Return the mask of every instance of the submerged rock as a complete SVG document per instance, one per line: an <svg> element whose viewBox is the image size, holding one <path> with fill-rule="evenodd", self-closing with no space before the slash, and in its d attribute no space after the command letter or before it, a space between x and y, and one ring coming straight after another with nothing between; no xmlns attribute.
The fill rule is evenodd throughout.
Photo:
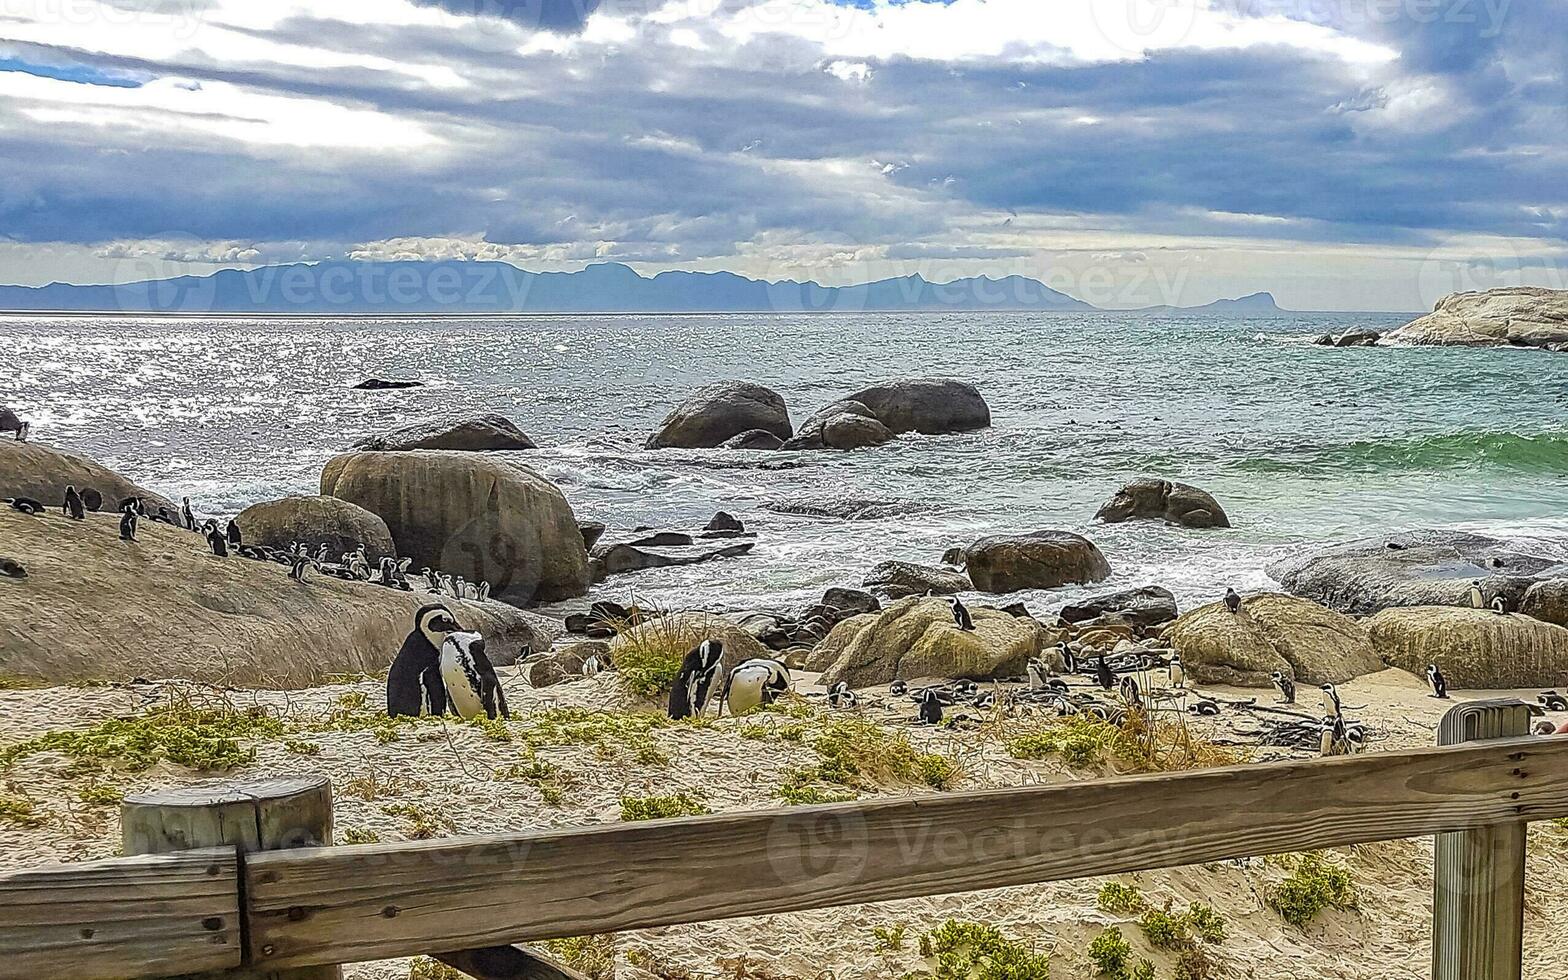
<svg viewBox="0 0 1568 980"><path fill-rule="evenodd" d="M468 451L511 451L536 449L536 444L510 420L498 414L482 414L466 418L441 420L407 426L363 439L355 444L355 448L374 451L441 450Z"/></svg>
<svg viewBox="0 0 1568 980"><path fill-rule="evenodd" d="M867 574L863 582L864 587L894 599L930 593L945 595L971 591L974 587L968 577L952 570L899 561L884 561L873 567Z"/></svg>
<svg viewBox="0 0 1568 980"><path fill-rule="evenodd" d="M713 516L704 528L705 532L727 532L744 533L746 529L742 522L727 512L720 511Z"/></svg>
<svg viewBox="0 0 1568 980"><path fill-rule="evenodd" d="M1188 611L1165 631L1165 640L1180 653L1187 672L1197 683L1269 687L1271 671L1280 670L1300 683L1342 682L1384 669L1364 628L1355 620L1308 600L1273 593L1244 598L1241 610L1232 614L1221 601Z"/></svg>
<svg viewBox="0 0 1568 980"><path fill-rule="evenodd" d="M830 404L803 422L799 434L785 443L782 448L788 450L831 449L844 451L881 445L892 440L896 435L875 416L867 406L857 401L846 400Z"/></svg>
<svg viewBox="0 0 1568 980"><path fill-rule="evenodd" d="M1041 654L1046 636L1037 623L996 610L972 606L973 631L960 631L954 623L951 606L943 599L913 596L894 602L881 612L855 616L838 624L808 658L805 668L822 672L821 683L830 686L843 680L853 689L885 684L893 680L938 677L984 679L1022 675L1028 658Z"/></svg>
<svg viewBox="0 0 1568 980"><path fill-rule="evenodd" d="M1146 586L1138 588L1096 595L1064 606L1058 614L1064 622L1075 625L1107 617L1112 617L1129 625L1145 628L1156 626L1176 619L1179 614L1174 594L1167 589L1157 586Z"/></svg>
<svg viewBox="0 0 1568 980"><path fill-rule="evenodd" d="M1437 302L1432 313L1406 324L1389 334L1390 339L1408 343L1480 346L1525 346L1546 348L1568 343L1568 291L1522 286L1450 294Z"/></svg>
<svg viewBox="0 0 1568 980"><path fill-rule="evenodd" d="M251 505L236 517L244 530L246 543L282 550L296 541L303 543L313 555L320 544L326 544L332 562L342 554L363 546L372 564L382 557L398 557L394 541L387 524L380 517L353 503L330 496L296 496Z"/></svg>
<svg viewBox="0 0 1568 980"><path fill-rule="evenodd" d="M1422 676L1428 664L1438 663L1451 687L1481 689L1524 687L1560 687L1568 684L1568 629L1525 616L1458 607L1416 607L1385 609L1366 623L1373 647L1389 664Z"/></svg>
<svg viewBox="0 0 1568 980"><path fill-rule="evenodd" d="M884 444L902 433L948 434L989 427L991 418L988 405L973 386L951 379L905 379L863 389L824 407L803 423L797 436L784 444L784 449L856 449Z"/></svg>
<svg viewBox="0 0 1568 980"><path fill-rule="evenodd" d="M736 450L770 451L780 449L784 444L784 439L773 432L762 429L751 429L729 438L720 444L720 448Z"/></svg>
<svg viewBox="0 0 1568 980"><path fill-rule="evenodd" d="M321 477L321 493L356 503L385 520L401 555L412 557L416 567L428 565L472 582L489 581L494 597L517 605L582 596L588 590L588 558L581 531L563 494L546 478L519 463L491 455L444 451L362 452L341 455L328 462Z"/></svg>
<svg viewBox="0 0 1568 980"><path fill-rule="evenodd" d="M1145 478L1133 481L1122 487L1100 508L1094 517L1106 523L1117 523L1134 519L1162 520L1192 528L1227 528L1231 526L1225 511L1210 493L1187 484L1160 479Z"/></svg>
<svg viewBox="0 0 1568 980"><path fill-rule="evenodd" d="M1070 532L1046 530L1027 534L989 536L976 541L965 550L968 575L978 590L993 593L1007 593L1025 589L1052 589L1066 584L1098 582L1110 576L1111 567L1096 545L1085 537Z"/></svg>
<svg viewBox="0 0 1568 980"><path fill-rule="evenodd" d="M579 529L586 549L591 550L607 530L606 526L603 522L595 521L579 521Z"/></svg>
<svg viewBox="0 0 1568 980"><path fill-rule="evenodd" d="M372 377L353 386L355 390L399 390L420 387L424 387L424 382L415 380L391 380Z"/></svg>
<svg viewBox="0 0 1568 980"><path fill-rule="evenodd" d="M1428 605L1465 605L1472 584L1478 582L1489 602L1494 595L1503 595L1510 608L1516 608L1537 575L1558 565L1558 559L1530 553L1528 544L1461 531L1417 530L1351 541L1269 564L1265 570L1288 591L1350 614L1367 615L1388 607Z"/></svg>
<svg viewBox="0 0 1568 980"><path fill-rule="evenodd" d="M702 387L670 413L646 442L645 448L714 448L741 434L760 429L786 441L794 434L783 397L761 385L738 381L725 381Z"/></svg>
<svg viewBox="0 0 1568 980"><path fill-rule="evenodd" d="M1334 346L1340 348L1363 346L1376 346L1382 337L1378 331L1368 329L1346 331L1334 340Z"/></svg>
<svg viewBox="0 0 1568 980"><path fill-rule="evenodd" d="M649 550L656 545L638 545L630 543L599 544L589 562L592 581L599 582L610 575L667 567L692 565L715 560L742 556L749 553L755 546L754 542L746 542L709 550L685 552L674 552L667 550Z"/></svg>

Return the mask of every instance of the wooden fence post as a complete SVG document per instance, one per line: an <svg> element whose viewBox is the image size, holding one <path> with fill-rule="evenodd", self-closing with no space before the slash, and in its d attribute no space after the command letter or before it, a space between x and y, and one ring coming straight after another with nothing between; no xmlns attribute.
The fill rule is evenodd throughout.
<svg viewBox="0 0 1568 980"><path fill-rule="evenodd" d="M1433 980L1521 980L1526 824L1522 822L1442 834L1436 836L1434 899ZM1528 735L1531 715L1526 704L1513 698L1467 702L1452 708L1441 720L1437 741L1442 745Z"/></svg>
<svg viewBox="0 0 1568 980"><path fill-rule="evenodd" d="M122 839L125 854L156 854L223 845L237 845L242 863L246 852L332 844L333 804L330 781L324 776L216 783L149 792L125 798L121 811ZM341 980L339 966L320 966L278 971L241 971L212 975L251 980ZM248 911L241 907L241 922L246 922Z"/></svg>

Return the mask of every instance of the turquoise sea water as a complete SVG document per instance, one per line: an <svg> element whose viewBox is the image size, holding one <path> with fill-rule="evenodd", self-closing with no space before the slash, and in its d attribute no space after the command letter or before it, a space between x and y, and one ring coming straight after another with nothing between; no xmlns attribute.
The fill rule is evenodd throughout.
<svg viewBox="0 0 1568 980"><path fill-rule="evenodd" d="M853 584L881 558L935 562L946 548L989 533L1066 527L1096 539L1116 570L1110 586L1165 583L1186 603L1214 597L1226 584L1265 589L1265 561L1312 544L1402 527L1443 525L1568 541L1568 356L1529 351L1388 347L1338 350L1311 346L1311 336L1352 326L1395 327L1402 316L1303 314L1251 319L1126 314L970 314L560 316L495 319L177 319L1 316L0 400L34 420L34 438L88 454L171 496L189 495L217 514L285 493L315 492L321 465L363 434L453 411L493 410L509 415L545 449L522 457L560 485L579 515L618 525L699 526L717 509L729 509L760 534L755 554L738 560L610 580L602 594L717 607L780 606L814 599L827 584ZM954 376L977 385L992 406L994 428L962 436L905 437L883 448L847 454L798 454L791 469L762 469L775 454L640 450L645 435L695 385L740 377L780 390L797 422L821 405L874 381L914 375ZM1196 482L1219 497L1237 526L1227 531L1191 531L1147 524L1094 526L1091 515L1118 485L1141 474ZM862 520L823 519L776 513L770 504L830 504L847 499L874 503ZM348 388L369 375L423 380L424 389L363 393ZM1024 597L1048 610L1082 593L1070 589Z"/></svg>

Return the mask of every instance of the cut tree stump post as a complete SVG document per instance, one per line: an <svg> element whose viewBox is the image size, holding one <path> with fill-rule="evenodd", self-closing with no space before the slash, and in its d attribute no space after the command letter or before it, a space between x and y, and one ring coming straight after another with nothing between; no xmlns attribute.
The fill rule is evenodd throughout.
<svg viewBox="0 0 1568 980"><path fill-rule="evenodd" d="M127 855L156 854L223 845L237 846L242 864L247 852L331 845L333 833L333 803L330 781L324 776L211 783L145 793L125 798L121 808L122 846ZM254 980L341 980L339 966L315 966L283 971L241 970L206 976Z"/></svg>
<svg viewBox="0 0 1568 980"><path fill-rule="evenodd" d="M1433 980L1521 980L1526 824L1522 822L1436 835L1434 903ZM1531 717L1527 704L1514 698L1467 702L1452 709L1443 718L1437 735L1440 746L1528 735Z"/></svg>

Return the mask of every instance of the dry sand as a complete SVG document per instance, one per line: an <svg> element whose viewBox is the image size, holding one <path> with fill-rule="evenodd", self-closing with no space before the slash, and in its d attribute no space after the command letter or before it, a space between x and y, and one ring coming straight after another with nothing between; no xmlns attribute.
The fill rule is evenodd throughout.
<svg viewBox="0 0 1568 980"><path fill-rule="evenodd" d="M721 719L710 729L665 729L651 736L671 761L604 760L589 746L546 747L537 754L576 776L560 806L547 805L534 785L490 775L521 758L521 742L497 742L472 726L426 722L386 745L367 731L290 734L320 746L319 756L298 755L278 740L258 743L256 760L239 777L322 772L335 782L338 832L374 830L384 842L406 838L410 818L386 814L389 803L411 804L428 812L444 834L497 833L618 821L620 796L690 791L716 811L769 808L786 769L818 761L804 744L743 739L737 729L756 720ZM701 977L898 977L921 966L913 938L951 918L988 922L1052 955L1052 978L1090 978L1087 947L1103 927L1119 921L1095 908L1102 879L1085 880L650 930L617 937L618 977L650 976L626 962L628 951L654 955L666 975ZM1266 888L1285 874L1272 864L1214 865L1119 876L1156 902L1209 902L1228 922L1228 938L1218 948L1218 976L1232 978L1424 978L1430 967L1432 841L1418 838L1341 850L1361 895L1358 911L1329 911L1303 930L1287 924L1263 902ZM0 819L0 870L110 856L118 849L116 807L79 802L83 781L59 755L37 754L0 773L0 793L32 798L44 820L34 827ZM1560 885L1568 871L1568 829L1542 823L1531 830L1524 976L1549 980L1568 977L1568 899ZM0 691L0 745L142 709L190 688L178 684L143 687ZM1091 778L1055 763L1013 760L995 738L980 734L903 728L909 704L888 705L872 691L860 713L906 730L919 747L954 754L964 766L959 790ZM1427 697L1419 679L1392 669L1341 687L1349 712L1386 732L1368 751L1433 744L1436 723L1449 704ZM615 708L624 704L611 674L536 691L505 670L516 732L526 730L529 715L552 706ZM372 708L384 703L380 681L291 692L230 692L235 705L266 704L304 728L323 717L344 693L363 692ZM100 780L125 793L213 778L164 763L148 771ZM911 939L903 952L875 953L871 930L904 924ZM349 966L350 978L405 978L407 960ZM1122 920L1123 933L1169 977L1171 957L1147 950L1137 927ZM1215 689L1204 692L1273 703L1272 692ZM1216 734L1249 722L1232 712L1216 722ZM1454 692L1457 699L1483 696L1483 692Z"/></svg>

